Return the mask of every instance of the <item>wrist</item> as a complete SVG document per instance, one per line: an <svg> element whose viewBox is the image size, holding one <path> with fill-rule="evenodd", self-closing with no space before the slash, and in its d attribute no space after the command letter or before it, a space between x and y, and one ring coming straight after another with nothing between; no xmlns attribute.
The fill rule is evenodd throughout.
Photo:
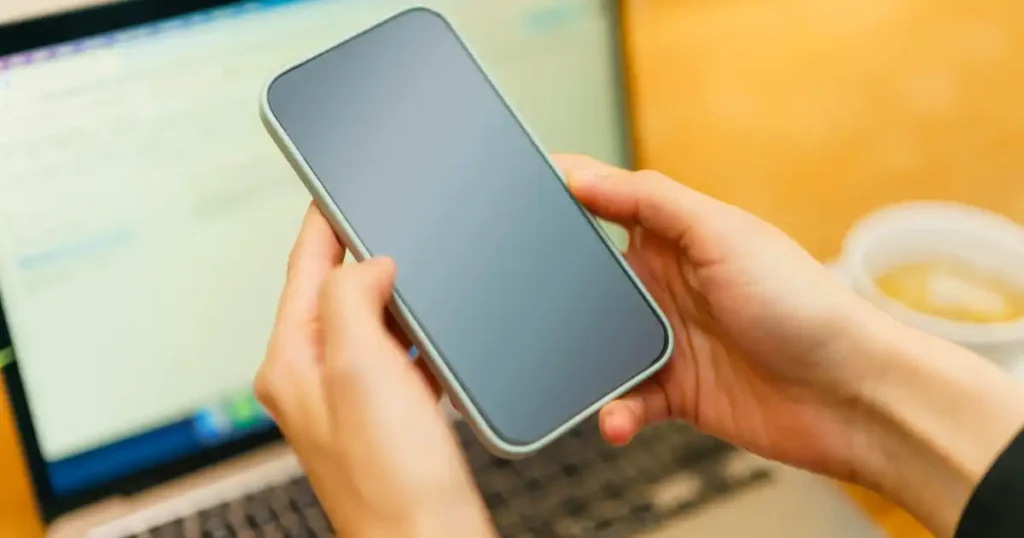
<svg viewBox="0 0 1024 538"><path fill-rule="evenodd" d="M958 346L887 319L879 325L875 337L868 340L864 360L870 372L859 389L859 398L871 416L873 457L866 457L860 473L863 483L901 504L939 536L953 536L960 516L975 487L1004 448L1024 426L1024 394L1009 376L992 363Z"/></svg>

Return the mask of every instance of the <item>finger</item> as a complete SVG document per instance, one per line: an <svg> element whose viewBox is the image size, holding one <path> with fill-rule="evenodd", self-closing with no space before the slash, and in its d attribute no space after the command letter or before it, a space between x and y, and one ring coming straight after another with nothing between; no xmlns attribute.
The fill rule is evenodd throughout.
<svg viewBox="0 0 1024 538"><path fill-rule="evenodd" d="M626 172L622 169L585 155L571 154L554 154L550 158L568 179L578 176L587 176L597 179L603 178L615 173Z"/></svg>
<svg viewBox="0 0 1024 538"><path fill-rule="evenodd" d="M646 426L666 419L670 417L668 400L664 391L659 384L649 382L641 385L635 390L605 406L599 414L599 425L603 436L609 443L619 446L629 443L636 434Z"/></svg>
<svg viewBox="0 0 1024 538"><path fill-rule="evenodd" d="M416 358L414 363L425 384L438 401L443 393L443 389L440 383L435 376L429 366L423 358Z"/></svg>
<svg viewBox="0 0 1024 538"><path fill-rule="evenodd" d="M434 396L435 400L439 400L444 391L442 386L421 351L417 350L413 356L413 363L426 386ZM402 344L407 349L412 349L411 344Z"/></svg>
<svg viewBox="0 0 1024 538"><path fill-rule="evenodd" d="M390 355L400 358L403 362L408 362L408 348L403 349L387 328L386 306L391 301L395 276L394 262L388 258L375 258L361 263L344 265L330 273L321 292L320 311L325 333L325 366L329 372L340 377L339 381L352 381L347 378L369 375Z"/></svg>
<svg viewBox="0 0 1024 538"><path fill-rule="evenodd" d="M639 225L669 240L682 242L702 223L714 218L714 211L722 209L724 204L685 186L659 173L644 171L640 172L612 172L602 177L591 174L569 175L569 186L576 199L598 217L615 222L628 228Z"/></svg>
<svg viewBox="0 0 1024 538"><path fill-rule="evenodd" d="M423 381L435 398L438 400L443 393L443 389L424 358L418 353L410 358L423 379ZM400 326L393 314L388 312L386 325L390 333L399 343L404 350L410 351L412 348L412 344L411 340Z"/></svg>
<svg viewBox="0 0 1024 538"><path fill-rule="evenodd" d="M454 410L460 415L465 416L465 410L461 403L460 403L454 399L449 398L449 402Z"/></svg>
<svg viewBox="0 0 1024 538"><path fill-rule="evenodd" d="M315 416L315 403L322 400L322 389L320 382L320 370L316 348L320 339L319 332L315 327L302 335L275 334L271 339L265 359L258 369L254 382L255 395L277 424L282 427L297 417L304 421Z"/></svg>
<svg viewBox="0 0 1024 538"><path fill-rule="evenodd" d="M411 348L412 344L411 340L402 328L393 314L389 311L386 315L386 326L388 330L404 349L408 350Z"/></svg>
<svg viewBox="0 0 1024 538"><path fill-rule="evenodd" d="M282 362L274 363L268 360L260 368L254 381L254 393L258 402L263 406L279 429L285 430L294 425L300 425L315 422L322 410L323 388L320 382L319 369L311 366L289 365Z"/></svg>
<svg viewBox="0 0 1024 538"><path fill-rule="evenodd" d="M271 367L266 360L258 370L253 383L254 396L270 416L275 423L279 421L282 414L279 408L279 390L275 376L276 372Z"/></svg>
<svg viewBox="0 0 1024 538"><path fill-rule="evenodd" d="M326 276L343 261L345 252L328 222L314 204L310 204L305 216L298 236L289 257L286 281L278 312L278 325L286 325L285 329L308 326L316 317L319 290Z"/></svg>
<svg viewBox="0 0 1024 538"><path fill-rule="evenodd" d="M318 288L328 273L341 262L344 252L330 226L316 207L310 204L289 258L286 280L279 304L275 326L268 347L268 351L254 381L254 389L259 400L278 421L283 413L280 408L295 400L296 391L309 386L316 378L318 369L314 347L319 338L319 326L316 322Z"/></svg>
<svg viewBox="0 0 1024 538"><path fill-rule="evenodd" d="M415 353L411 355L412 361L424 383L433 395L435 400L439 400L444 391L440 383L423 354L417 349ZM403 331L398 330L402 337L395 337L402 343L402 347L410 352L413 350L411 343ZM393 321L393 316L389 321ZM393 334L396 329L392 329Z"/></svg>

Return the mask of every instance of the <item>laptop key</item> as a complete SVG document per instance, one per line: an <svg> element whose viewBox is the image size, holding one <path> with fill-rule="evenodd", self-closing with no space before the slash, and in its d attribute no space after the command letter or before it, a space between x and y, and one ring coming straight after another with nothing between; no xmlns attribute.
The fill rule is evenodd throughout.
<svg viewBox="0 0 1024 538"><path fill-rule="evenodd" d="M299 515L293 512L280 515L280 525L286 530L290 536L297 536L304 532L307 528L306 524Z"/></svg>
<svg viewBox="0 0 1024 538"><path fill-rule="evenodd" d="M307 525L314 533L321 533L325 534L331 532L331 526L322 511L318 508L309 508L303 511L303 515Z"/></svg>
<svg viewBox="0 0 1024 538"><path fill-rule="evenodd" d="M258 494L247 497L245 507L249 522L255 527L265 527L277 520L267 500Z"/></svg>
<svg viewBox="0 0 1024 538"><path fill-rule="evenodd" d="M288 484L289 496L294 507L300 510L310 507L318 506L318 502L307 479L303 477L294 480Z"/></svg>
<svg viewBox="0 0 1024 538"><path fill-rule="evenodd" d="M184 529L183 520L179 519L159 526L149 531L149 534L154 538L181 538L184 534Z"/></svg>
<svg viewBox="0 0 1024 538"><path fill-rule="evenodd" d="M198 513L198 515L201 521L205 521L211 519L223 518L226 515L229 505L228 503L223 503L203 510Z"/></svg>
<svg viewBox="0 0 1024 538"><path fill-rule="evenodd" d="M161 525L133 538L326 538L335 536L331 526L309 486L308 480L301 478L287 483L278 485L204 509L178 520Z"/></svg>
<svg viewBox="0 0 1024 538"><path fill-rule="evenodd" d="M243 502L243 499L235 499L227 504L226 517L231 527L239 531L249 529L250 526Z"/></svg>
<svg viewBox="0 0 1024 538"><path fill-rule="evenodd" d="M268 525L257 529L257 535L263 538L286 538L288 535L280 525L276 523L272 523Z"/></svg>
<svg viewBox="0 0 1024 538"><path fill-rule="evenodd" d="M197 514L191 514L183 518L183 534L184 538L202 538L202 532L199 519Z"/></svg>
<svg viewBox="0 0 1024 538"><path fill-rule="evenodd" d="M236 535L232 528L225 524L221 525L219 524L212 526L208 526L202 529L202 538L234 538Z"/></svg>
<svg viewBox="0 0 1024 538"><path fill-rule="evenodd" d="M200 526L202 538L233 538L235 534L230 523L227 519L227 504L222 504L199 513Z"/></svg>

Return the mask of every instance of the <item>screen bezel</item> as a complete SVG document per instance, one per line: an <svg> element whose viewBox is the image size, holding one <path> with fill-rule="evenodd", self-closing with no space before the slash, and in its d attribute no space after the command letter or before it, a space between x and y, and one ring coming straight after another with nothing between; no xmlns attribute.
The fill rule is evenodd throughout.
<svg viewBox="0 0 1024 538"><path fill-rule="evenodd" d="M107 497L138 492L279 440L282 435L275 429L256 433L165 464L155 466L71 495L59 496L54 493L36 435L24 386L15 361L0 368L0 376L4 384L34 492L37 508L44 522L49 523L62 515ZM211 8L244 3L244 0L132 0L111 4L106 4L4 24L0 23L0 56L28 51L38 48L132 27ZM634 163L635 148L630 111L632 107L625 61L625 47L622 0L598 0L606 5L614 22L612 55L613 68L618 75L619 122L624 142L622 150L627 166ZM17 349L12 345L3 312L2 292L0 294L0 350L10 347L16 359Z"/></svg>

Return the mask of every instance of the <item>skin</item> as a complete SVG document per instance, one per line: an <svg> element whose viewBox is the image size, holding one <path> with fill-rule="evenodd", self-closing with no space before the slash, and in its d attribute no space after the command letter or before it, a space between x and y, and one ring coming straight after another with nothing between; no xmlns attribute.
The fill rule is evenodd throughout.
<svg viewBox="0 0 1024 538"><path fill-rule="evenodd" d="M622 170L582 156L557 156L574 196L596 216L625 225L632 237L625 257L669 318L678 343L669 364L641 388L601 410L601 429L609 443L625 444L645 425L676 418L765 457L872 488L898 501L939 536L951 536L970 493L999 452L1024 423L1024 392L990 363L962 349L896 323L853 294L784 233L744 211L701 194L656 172ZM308 472L312 485L340 534L384 536L487 536L495 534L447 423L436 405L438 390L427 370L406 356L407 342L386 315L395 273L394 264L385 258L339 267L343 251L321 214L311 207L290 260L288 278L266 360L256 380L257 395L276 420Z"/></svg>
<svg viewBox="0 0 1024 538"><path fill-rule="evenodd" d="M492 536L493 530L446 419L438 410L439 390L420 364L409 361L407 343L385 314L395 276L394 264L385 258L341 266L344 253L328 223L314 207L309 208L290 260L288 274L267 356L256 377L255 392L298 456L328 516L340 536Z"/></svg>

